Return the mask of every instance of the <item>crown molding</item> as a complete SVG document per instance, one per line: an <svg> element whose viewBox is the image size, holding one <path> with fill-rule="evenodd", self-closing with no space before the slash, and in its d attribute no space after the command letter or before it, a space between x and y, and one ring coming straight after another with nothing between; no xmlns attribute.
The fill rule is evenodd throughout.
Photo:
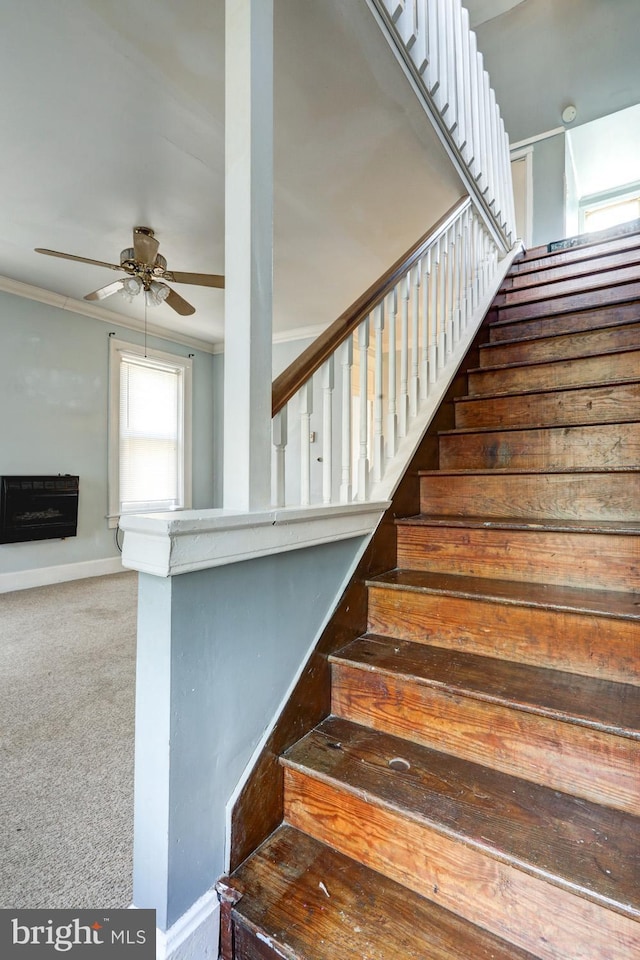
<svg viewBox="0 0 640 960"><path fill-rule="evenodd" d="M99 320L109 324L144 333L145 327L144 322L117 312L83 300L78 300L29 284L0 275L0 292L5 292L23 298L32 300L87 317ZM222 345L181 334L148 322L146 328L147 334L161 339L180 344L208 353L222 352Z"/></svg>

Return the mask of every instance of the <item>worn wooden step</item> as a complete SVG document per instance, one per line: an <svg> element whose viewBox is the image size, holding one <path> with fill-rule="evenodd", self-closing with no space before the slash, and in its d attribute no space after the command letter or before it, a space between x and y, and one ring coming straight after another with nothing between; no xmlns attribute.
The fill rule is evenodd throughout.
<svg viewBox="0 0 640 960"><path fill-rule="evenodd" d="M461 517L482 515L488 518L520 518L538 520L614 521L632 521L640 524L640 471L628 472L605 471L601 472L557 473L516 471L474 470L451 472L440 470L420 472L420 509L422 514L435 515L448 514Z"/></svg>
<svg viewBox="0 0 640 960"><path fill-rule="evenodd" d="M640 421L640 379L636 379L585 387L570 387L562 389L524 391L518 394L502 394L458 397L454 399L456 429L495 427L570 425L592 423L617 423L636 420Z"/></svg>
<svg viewBox="0 0 640 960"><path fill-rule="evenodd" d="M518 260L512 266L507 279L511 281L510 286L517 288L564 279L568 276L578 277L604 267L606 269L630 263L640 263L640 238L636 235L628 235L609 242L576 248L528 260Z"/></svg>
<svg viewBox="0 0 640 960"><path fill-rule="evenodd" d="M587 588L640 592L640 524L614 522L586 523L567 521L488 520L484 518L420 517L397 520L397 564L400 568L539 583L555 583Z"/></svg>
<svg viewBox="0 0 640 960"><path fill-rule="evenodd" d="M285 757L285 819L295 827L528 951L542 960L622 960L640 953L637 862L633 855L640 822L636 818L386 735L332 718L291 749Z"/></svg>
<svg viewBox="0 0 640 960"><path fill-rule="evenodd" d="M553 334L559 335L593 329L639 322L640 318L640 304L637 300L628 303L616 304L569 312L550 317L546 316L531 318L527 316L518 320L500 320L497 313L489 327L491 342L516 340L546 336Z"/></svg>
<svg viewBox="0 0 640 960"><path fill-rule="evenodd" d="M512 662L374 635L365 635L330 657L332 668L332 713L422 744L613 808L640 813L640 688Z"/></svg>
<svg viewBox="0 0 640 960"><path fill-rule="evenodd" d="M557 314L604 307L613 304L639 300L640 296L640 282L632 278L627 282L595 289L582 290L560 294L522 303L494 303L500 321L510 321L543 317L551 317ZM629 274L634 273L637 279L637 268L630 268Z"/></svg>
<svg viewBox="0 0 640 960"><path fill-rule="evenodd" d="M457 650L624 683L640 684L640 596L616 591L589 590L546 583L542 584L399 569L368 581L368 631L377 634Z"/></svg>
<svg viewBox="0 0 640 960"><path fill-rule="evenodd" d="M640 366L640 348L602 355L534 363L525 363L472 369L468 375L468 393L473 396L500 393L518 393L526 391L560 389L576 386L585 387L591 385L637 379Z"/></svg>
<svg viewBox="0 0 640 960"><path fill-rule="evenodd" d="M518 272L525 272L529 269L537 269L537 262L566 262L587 259L595 255L600 255L608 250L622 249L625 245L636 245L640 243L640 219L616 227L577 236L530 248L523 253L516 261Z"/></svg>
<svg viewBox="0 0 640 960"><path fill-rule="evenodd" d="M551 283L544 282L538 285L505 290L497 294L493 305L501 308L516 305L532 304L577 295L582 295L587 291L597 293L638 281L638 266L634 264L608 269L597 269L593 272L582 276L565 278Z"/></svg>
<svg viewBox="0 0 640 960"><path fill-rule="evenodd" d="M286 824L277 830L249 860L224 882L224 894L235 903L232 912L235 958L241 960L422 960L535 960L532 955L500 939L398 883Z"/></svg>
<svg viewBox="0 0 640 960"><path fill-rule="evenodd" d="M610 470L639 467L640 463L640 421L618 424L614 427L608 424L591 424L570 426L490 429L480 428L440 432L439 437L439 465L441 469L490 469L494 468L529 469L542 469L550 471L569 471L577 469L601 469Z"/></svg>
<svg viewBox="0 0 640 960"><path fill-rule="evenodd" d="M480 347L479 358L481 367L487 367L518 363L532 363L557 360L567 360L578 357L594 356L629 349L640 349L640 322L573 333L507 342L491 342Z"/></svg>

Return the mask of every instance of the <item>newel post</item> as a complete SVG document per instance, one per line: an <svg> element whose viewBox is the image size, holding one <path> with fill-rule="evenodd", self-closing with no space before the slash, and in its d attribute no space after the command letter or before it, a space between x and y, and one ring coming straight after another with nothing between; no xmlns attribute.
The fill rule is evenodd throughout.
<svg viewBox="0 0 640 960"><path fill-rule="evenodd" d="M226 57L225 80L225 300L224 417L223 505L227 510L254 511L269 507L271 496L272 272L273 268L273 0L225 0Z"/></svg>

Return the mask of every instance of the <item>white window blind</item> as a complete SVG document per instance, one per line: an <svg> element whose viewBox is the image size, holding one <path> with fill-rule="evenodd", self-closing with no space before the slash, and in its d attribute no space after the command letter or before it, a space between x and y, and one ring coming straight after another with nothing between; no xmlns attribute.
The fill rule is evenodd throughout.
<svg viewBox="0 0 640 960"><path fill-rule="evenodd" d="M112 341L112 385L110 467L110 496L109 515L112 520L123 513L168 510L190 506L190 360L149 351L146 357L130 345Z"/></svg>

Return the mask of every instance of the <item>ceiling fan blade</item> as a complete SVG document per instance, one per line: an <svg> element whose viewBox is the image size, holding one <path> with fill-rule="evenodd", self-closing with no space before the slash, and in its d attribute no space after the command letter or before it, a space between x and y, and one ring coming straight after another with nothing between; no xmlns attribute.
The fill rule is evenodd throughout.
<svg viewBox="0 0 640 960"><path fill-rule="evenodd" d="M135 227L133 231L133 246L135 259L139 262L146 264L153 265L159 248L159 241L153 236L153 232L149 228Z"/></svg>
<svg viewBox="0 0 640 960"><path fill-rule="evenodd" d="M215 275L198 273L165 271L164 278L171 281L220 288L224 288L225 283L225 279L223 275Z"/></svg>
<svg viewBox="0 0 640 960"><path fill-rule="evenodd" d="M85 295L84 299L91 301L102 300L118 292L123 289L124 284L124 280L117 280L89 294Z"/></svg>
<svg viewBox="0 0 640 960"><path fill-rule="evenodd" d="M117 271L121 271L124 269L119 265L69 254L43 248L35 248L35 252L47 255L84 263L109 268Z"/></svg>
<svg viewBox="0 0 640 960"><path fill-rule="evenodd" d="M164 302L165 302L179 314L185 316L195 313L195 308L173 290L171 289Z"/></svg>

